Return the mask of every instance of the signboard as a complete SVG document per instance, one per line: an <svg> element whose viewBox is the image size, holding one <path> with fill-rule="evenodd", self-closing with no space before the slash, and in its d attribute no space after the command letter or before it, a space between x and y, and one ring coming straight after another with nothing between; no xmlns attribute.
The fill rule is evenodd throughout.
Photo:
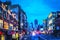
<svg viewBox="0 0 60 40"><path fill-rule="evenodd" d="M4 21L4 29L10 29L8 27L8 23Z"/></svg>

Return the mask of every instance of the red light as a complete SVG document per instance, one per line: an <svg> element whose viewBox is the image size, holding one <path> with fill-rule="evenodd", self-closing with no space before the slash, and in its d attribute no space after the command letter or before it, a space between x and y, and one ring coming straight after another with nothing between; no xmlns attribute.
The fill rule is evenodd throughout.
<svg viewBox="0 0 60 40"><path fill-rule="evenodd" d="M0 35L3 34L0 30Z"/></svg>

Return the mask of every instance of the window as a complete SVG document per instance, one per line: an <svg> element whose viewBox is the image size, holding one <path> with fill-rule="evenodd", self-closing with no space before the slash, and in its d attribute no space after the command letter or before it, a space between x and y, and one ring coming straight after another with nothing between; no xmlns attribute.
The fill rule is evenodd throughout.
<svg viewBox="0 0 60 40"><path fill-rule="evenodd" d="M3 28L3 20L0 20L0 28Z"/></svg>
<svg viewBox="0 0 60 40"><path fill-rule="evenodd" d="M4 21L4 29L8 29L8 27L9 27L7 22Z"/></svg>

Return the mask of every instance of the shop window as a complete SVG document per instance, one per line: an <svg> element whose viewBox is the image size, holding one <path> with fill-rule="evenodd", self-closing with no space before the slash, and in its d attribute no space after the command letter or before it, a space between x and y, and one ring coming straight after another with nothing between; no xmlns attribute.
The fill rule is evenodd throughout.
<svg viewBox="0 0 60 40"><path fill-rule="evenodd" d="M4 29L8 29L8 23L6 22L4 22Z"/></svg>
<svg viewBox="0 0 60 40"><path fill-rule="evenodd" d="M0 20L0 27L2 30L3 26L3 20Z"/></svg>

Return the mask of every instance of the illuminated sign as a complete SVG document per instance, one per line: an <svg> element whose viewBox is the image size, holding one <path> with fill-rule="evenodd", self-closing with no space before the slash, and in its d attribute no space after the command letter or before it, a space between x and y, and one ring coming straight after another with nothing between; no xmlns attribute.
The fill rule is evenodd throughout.
<svg viewBox="0 0 60 40"><path fill-rule="evenodd" d="M9 29L8 24L8 23L4 21L4 29Z"/></svg>

